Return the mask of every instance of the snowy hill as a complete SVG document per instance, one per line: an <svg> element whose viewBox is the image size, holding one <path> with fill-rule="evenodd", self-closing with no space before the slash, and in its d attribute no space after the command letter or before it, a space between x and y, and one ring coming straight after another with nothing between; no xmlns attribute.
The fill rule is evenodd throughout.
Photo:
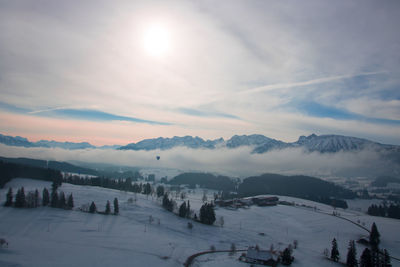
<svg viewBox="0 0 400 267"><path fill-rule="evenodd" d="M84 213L76 210L72 211L42 207L35 209L21 209L0 207L0 238L5 238L9 243L9 248L0 248L0 266L50 266L182 266L188 256L201 251L208 250L212 244L218 249L229 249L233 242L238 249L244 249L248 246L258 244L261 248L269 249L272 243L276 249L283 249L294 240L298 240L299 247L294 250L295 262L291 265L295 267L310 266L337 266L337 264L323 259L322 250L330 247L332 238L336 237L342 261L346 257L348 241L367 235L366 231L347 221L330 215L334 209L329 206L295 198L281 197L279 199L298 204L294 206L281 205L270 207L261 207L253 206L248 209L231 210L222 208L216 210L217 222L222 215L225 222L224 226L208 226L193 222L193 229L187 229L187 220L170 213L160 207L160 201L154 198L138 194L136 203L129 204L128 198L134 198L136 194L98 187L78 186L65 183L58 189L68 194L73 193L76 208L94 201L99 210L103 210L107 200L117 197L120 203L120 215L116 216ZM392 256L400 257L399 241L400 243L399 220L369 216L356 211L336 209L343 217L355 221L359 220L368 227L375 221L381 234L381 246L388 249ZM196 259L193 266L247 266L237 260L239 253L231 256L226 253L204 255ZM49 182L26 179L13 179L0 192L2 203L9 186L15 190L21 186L25 186L25 192L51 186ZM196 192L186 193L192 208L197 213L202 203L203 190L197 189ZM357 254L359 258L364 247L357 243ZM398 262L392 260L392 266L400 266ZM206 196L210 199L213 193L209 190ZM154 222L149 223L150 215L154 218Z"/></svg>

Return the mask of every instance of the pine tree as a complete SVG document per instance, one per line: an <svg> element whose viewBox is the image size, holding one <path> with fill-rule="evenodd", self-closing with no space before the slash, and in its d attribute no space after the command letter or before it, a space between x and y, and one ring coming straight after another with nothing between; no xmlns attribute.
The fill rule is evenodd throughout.
<svg viewBox="0 0 400 267"><path fill-rule="evenodd" d="M25 207L26 205L26 198L24 188L25 187L21 187L21 207Z"/></svg>
<svg viewBox="0 0 400 267"><path fill-rule="evenodd" d="M214 206L212 203L208 205L208 211L210 224L213 224L214 223L216 219L216 215L214 210Z"/></svg>
<svg viewBox="0 0 400 267"><path fill-rule="evenodd" d="M367 248L365 248L360 258L360 267L373 267L372 264L371 253L369 249Z"/></svg>
<svg viewBox="0 0 400 267"><path fill-rule="evenodd" d="M377 249L379 245L380 241L380 235L376 226L375 221L372 225L370 233L369 241L373 249Z"/></svg>
<svg viewBox="0 0 400 267"><path fill-rule="evenodd" d="M89 208L89 213L95 213L97 210L95 203L94 204L93 200Z"/></svg>
<svg viewBox="0 0 400 267"><path fill-rule="evenodd" d="M164 195L164 191L165 191L163 186L159 185L156 190L157 196L158 198Z"/></svg>
<svg viewBox="0 0 400 267"><path fill-rule="evenodd" d="M6 197L6 201L4 205L5 206L12 206L13 202L13 195L12 188L10 187L7 193Z"/></svg>
<svg viewBox="0 0 400 267"><path fill-rule="evenodd" d="M389 267L393 266L391 264L391 259L389 254L387 250L385 248L383 253L384 255L384 265L382 266L387 267Z"/></svg>
<svg viewBox="0 0 400 267"><path fill-rule="evenodd" d="M110 214L111 212L110 203L107 199L106 209L105 207L105 212L106 214Z"/></svg>
<svg viewBox="0 0 400 267"><path fill-rule="evenodd" d="M43 206L47 206L49 204L50 200L49 191L48 192L47 188L44 188L42 194L42 204Z"/></svg>
<svg viewBox="0 0 400 267"><path fill-rule="evenodd" d="M149 195L150 194L152 190L151 191L151 187L150 183L146 183L144 187L143 193L147 195Z"/></svg>
<svg viewBox="0 0 400 267"><path fill-rule="evenodd" d="M282 254L282 256L281 260L282 264L286 265L290 265L293 262L294 258L291 254L292 254L292 252L289 248L285 248Z"/></svg>
<svg viewBox="0 0 400 267"><path fill-rule="evenodd" d="M54 191L58 191L57 190L59 186L59 184L55 181L54 180L51 186L52 188L52 192Z"/></svg>
<svg viewBox="0 0 400 267"><path fill-rule="evenodd" d="M59 198L57 190L57 186L53 181L52 187L51 198L50 202L50 206L54 208L58 207L58 204Z"/></svg>
<svg viewBox="0 0 400 267"><path fill-rule="evenodd" d="M68 209L73 209L74 205L74 202L72 192L68 197L67 205Z"/></svg>
<svg viewBox="0 0 400 267"><path fill-rule="evenodd" d="M379 253L377 254L379 255L378 258L379 259L378 262L379 262L378 266L382 266L383 267L384 265L385 260L385 256L383 250L378 250Z"/></svg>
<svg viewBox="0 0 400 267"><path fill-rule="evenodd" d="M179 210L179 216L182 217L186 217L187 212L186 203L187 202L183 202L180 207Z"/></svg>
<svg viewBox="0 0 400 267"><path fill-rule="evenodd" d="M171 212L172 212L174 207L174 203L173 201L169 199L168 194L169 193L165 193L163 198L163 202L162 204L165 209Z"/></svg>
<svg viewBox="0 0 400 267"><path fill-rule="evenodd" d="M211 225L215 222L216 218L215 214L214 207L212 204L204 203L200 209L200 222L204 224L208 224Z"/></svg>
<svg viewBox="0 0 400 267"><path fill-rule="evenodd" d="M119 214L119 208L118 199L116 198L114 198L114 204L113 202L114 206L114 213L115 215Z"/></svg>
<svg viewBox="0 0 400 267"><path fill-rule="evenodd" d="M340 256L339 253L337 245L337 242L335 238L332 241L331 257L330 257L333 261L337 262L338 261Z"/></svg>
<svg viewBox="0 0 400 267"><path fill-rule="evenodd" d="M34 193L34 206L35 208L39 206L39 191L36 189Z"/></svg>
<svg viewBox="0 0 400 267"><path fill-rule="evenodd" d="M379 262L380 258L379 250L376 248L372 248L371 253L371 266L376 267L374 266L379 266Z"/></svg>
<svg viewBox="0 0 400 267"><path fill-rule="evenodd" d="M346 266L350 267L354 267L358 266L358 263L356 257L356 249L355 245L354 240L350 240L349 243L347 258L346 262Z"/></svg>
<svg viewBox="0 0 400 267"><path fill-rule="evenodd" d="M187 204L187 206L186 210L187 208L186 217L189 218L190 218L190 212L191 214L190 207L190 203L188 199Z"/></svg>
<svg viewBox="0 0 400 267"><path fill-rule="evenodd" d="M26 206L26 201L25 196L24 187L20 187L22 188L18 190L15 198L15 207L21 208Z"/></svg>
<svg viewBox="0 0 400 267"><path fill-rule="evenodd" d="M57 207L60 208L65 208L66 206L66 200L64 192L60 192L58 203Z"/></svg>

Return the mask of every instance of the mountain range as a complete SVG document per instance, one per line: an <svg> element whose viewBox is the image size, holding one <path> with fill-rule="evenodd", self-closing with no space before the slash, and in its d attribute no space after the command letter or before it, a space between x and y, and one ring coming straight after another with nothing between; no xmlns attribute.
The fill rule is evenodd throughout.
<svg viewBox="0 0 400 267"><path fill-rule="evenodd" d="M95 146L87 142L60 142L54 141L42 140L35 142L30 141L26 138L18 136L12 137L14 136L8 136L0 134L0 143L11 146L30 147L36 147L55 148L59 148L72 150L81 149L116 149L121 147L117 145L107 146Z"/></svg>
<svg viewBox="0 0 400 267"><path fill-rule="evenodd" d="M95 146L87 142L73 143L75 142L62 142L42 140L37 142L31 142L27 139L19 136L13 137L0 134L0 143L12 146L35 147L57 148L70 149L108 149L131 150L143 150L147 151L154 150L166 150L178 147L183 147L195 149L210 149L225 148L232 149L245 146L251 147L253 153L264 153L273 150L288 148L301 148L310 152L333 153L341 151L355 151L367 149L400 153L400 146L377 143L366 139L339 135L319 135L312 134L308 136L300 136L298 140L294 142L285 142L257 134L249 135L235 135L226 141L222 138L211 140L205 140L199 137L194 137L190 136L166 138L162 137L151 139L146 139L135 143L131 143L124 146Z"/></svg>
<svg viewBox="0 0 400 267"><path fill-rule="evenodd" d="M155 149L165 150L177 147L186 147L196 149L213 149L225 147L231 149L246 146L251 147L253 153L264 153L272 150L288 148L296 148L298 147L310 152L317 151L323 153L333 153L341 151L355 151L364 149L383 150L393 152L400 152L400 146L383 144L360 138L337 135L322 135L318 136L314 134L307 136L300 136L296 142L285 142L267 137L263 135L254 134L252 135L235 135L226 141L222 138L211 140L205 140L199 137L186 136L182 137L147 139L118 148L121 150L157 150Z"/></svg>

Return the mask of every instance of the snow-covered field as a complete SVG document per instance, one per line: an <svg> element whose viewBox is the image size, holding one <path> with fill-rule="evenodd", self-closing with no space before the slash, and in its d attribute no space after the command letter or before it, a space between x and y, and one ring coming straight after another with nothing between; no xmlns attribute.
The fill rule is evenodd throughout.
<svg viewBox="0 0 400 267"><path fill-rule="evenodd" d="M216 209L217 221L222 215L225 222L224 226L206 226L193 222L194 226L192 230L187 228L188 219L183 219L162 209L157 199L138 194L136 203L128 204L128 198L134 198L134 194L103 188L63 184L59 189L67 194L73 193L76 208L94 200L99 210L104 210L107 199L111 202L116 196L120 203L120 215L116 216L84 213L76 210L71 211L42 207L35 209L21 209L0 207L0 238L5 238L9 243L9 248L0 248L0 266L162 266L182 266L188 256L197 252L208 250L212 244L218 249L229 249L234 242L238 250L257 243L261 248L268 249L272 244L277 249L282 249L297 239L300 246L294 251L295 260L292 266L339 266L323 258L322 252L326 248L330 249L333 237L337 238L341 258L345 259L349 240L367 235L366 231L347 221L330 215L334 209L325 205L295 198L281 197L281 199L316 208L296 206L252 207L248 209L230 210L223 208ZM381 234L381 247L387 248L392 256L400 257L400 221L388 218L372 217L354 210L338 211L342 216L355 221L364 222L367 228L375 221ZM203 255L195 260L192 266L249 266L238 261L239 253L233 256L224 253ZM15 193L20 186L25 186L25 192L36 189L50 188L50 183L26 179L14 179L0 190L0 201L4 203L6 193L9 187L13 187ZM197 213L202 203L203 190L197 188L196 192L187 195L192 207ZM364 248L357 244L358 257ZM399 262L392 260L393 266L400 266ZM149 223L150 214L154 219L153 223Z"/></svg>

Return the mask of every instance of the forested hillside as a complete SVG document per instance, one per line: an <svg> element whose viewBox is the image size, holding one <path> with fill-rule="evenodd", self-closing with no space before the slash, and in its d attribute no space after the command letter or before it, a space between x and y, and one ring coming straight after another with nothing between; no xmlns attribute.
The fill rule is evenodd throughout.
<svg viewBox="0 0 400 267"><path fill-rule="evenodd" d="M27 177L33 179L49 181L55 181L61 184L62 180L62 176L61 172L57 170L37 167L19 164L14 163L4 162L0 160L0 189L9 181L14 178L19 177Z"/></svg>

